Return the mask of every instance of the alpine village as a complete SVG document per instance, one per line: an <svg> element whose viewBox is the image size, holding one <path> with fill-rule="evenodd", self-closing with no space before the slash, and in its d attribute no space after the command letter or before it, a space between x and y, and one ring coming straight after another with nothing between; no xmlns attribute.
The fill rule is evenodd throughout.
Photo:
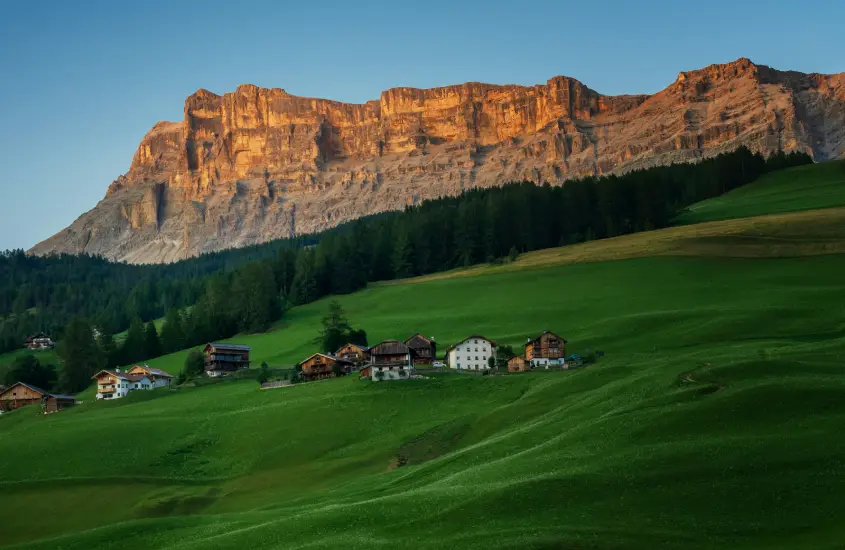
<svg viewBox="0 0 845 550"><path fill-rule="evenodd" d="M554 332L544 331L535 337L527 339L520 354L516 355L510 346L505 347L503 358L496 341L479 334L470 335L446 348L441 362L437 358L437 344L434 337L417 333L403 340L384 340L372 346L350 341L336 349L315 352L294 366L273 370L283 372L283 379L269 380L270 365L262 364L259 377L261 391L358 373L359 380L374 382L425 379L425 372L452 372L459 374L484 375L516 374L538 369L566 370L586 364L578 354L565 355L566 340ZM127 368L102 369L91 377L96 388L94 399L108 401L126 397L133 392L161 389L177 390L175 382L185 382L185 373L177 379L169 373L145 364L136 364ZM209 342L201 350L201 355L193 354L186 363L186 371L190 370L189 363L194 356L201 360L201 373L208 381L239 377L250 370L250 346L234 343ZM44 414L60 411L84 401L71 395L53 393L19 380L8 386L0 386L0 414L29 405L38 405ZM32 351L53 349L55 345L50 336L40 333L27 338L25 348ZM361 331L349 331L354 336L366 335ZM334 302L330 305L340 315L339 306Z"/></svg>

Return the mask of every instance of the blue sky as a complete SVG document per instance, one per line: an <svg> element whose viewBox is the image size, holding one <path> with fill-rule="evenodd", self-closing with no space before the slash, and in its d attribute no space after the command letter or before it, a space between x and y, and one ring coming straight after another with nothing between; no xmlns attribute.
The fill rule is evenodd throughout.
<svg viewBox="0 0 845 550"><path fill-rule="evenodd" d="M31 2L0 3L0 201L0 248L27 248L63 228L102 198L109 183L126 171L140 139L157 120L181 120L184 98L201 87L221 94L243 83L285 88L289 93L355 102L377 99L382 90L397 86L427 87L472 81L536 84L559 74L573 76L603 94L656 92L673 82L678 72L745 57L777 68L829 73L845 71L844 2L753 1L665 2L592 1L504 2L495 1L339 2L214 2L161 1L127 2Z"/></svg>

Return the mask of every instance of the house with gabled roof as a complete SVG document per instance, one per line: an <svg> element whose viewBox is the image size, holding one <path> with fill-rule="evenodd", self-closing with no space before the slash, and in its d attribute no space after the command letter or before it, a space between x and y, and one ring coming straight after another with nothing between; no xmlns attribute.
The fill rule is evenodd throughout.
<svg viewBox="0 0 845 550"><path fill-rule="evenodd" d="M477 371L490 370L489 361L491 356L495 362L497 345L495 341L489 339L481 335L476 335L469 336L458 343L448 348L446 353L447 363L451 368L463 370L473 370Z"/></svg>
<svg viewBox="0 0 845 550"><path fill-rule="evenodd" d="M156 368L152 368L145 364L146 365L134 365L126 374L131 374L146 375L152 384L153 388L163 387L167 387L172 384L173 376L165 371Z"/></svg>
<svg viewBox="0 0 845 550"><path fill-rule="evenodd" d="M108 400L121 398L136 390L149 390L154 389L153 383L146 374L133 374L122 372L120 368L113 370L102 370L91 377L97 381L97 394L96 398Z"/></svg>
<svg viewBox="0 0 845 550"><path fill-rule="evenodd" d="M434 362L436 358L436 344L433 338L426 337L418 332L404 341L404 344L413 350L414 354L414 364L430 364Z"/></svg>
<svg viewBox="0 0 845 550"><path fill-rule="evenodd" d="M240 370L249 368L250 364L249 354L252 349L248 346L236 344L218 343L208 343L203 350L205 357L205 368L206 374L210 377L218 377Z"/></svg>
<svg viewBox="0 0 845 550"><path fill-rule="evenodd" d="M535 367L542 366L547 369L551 366L565 367L565 346L567 342L565 339L550 331L545 331L535 338L529 340L524 344L525 350L525 359Z"/></svg>
<svg viewBox="0 0 845 550"><path fill-rule="evenodd" d="M515 356L507 361L507 366L508 372L512 373L525 372L531 369L531 364L522 356Z"/></svg>
<svg viewBox="0 0 845 550"><path fill-rule="evenodd" d="M0 393L0 409L6 410L10 410L33 404L40 404L43 412L46 413L58 411L73 405L76 403L75 398L69 395L57 394L52 393L32 385L22 382L17 382Z"/></svg>
<svg viewBox="0 0 845 550"><path fill-rule="evenodd" d="M370 376L373 381L385 380L408 379L414 372L414 361L415 351L404 343L394 340L386 340L370 348L370 362L362 372L362 376Z"/></svg>
<svg viewBox="0 0 845 550"><path fill-rule="evenodd" d="M357 364L363 363L369 361L370 351L370 347L351 343L349 343L338 349L334 355L353 362Z"/></svg>
<svg viewBox="0 0 845 550"><path fill-rule="evenodd" d="M31 350L40 350L51 349L55 347L55 343L50 336L42 332L26 337L25 347Z"/></svg>
<svg viewBox="0 0 845 550"><path fill-rule="evenodd" d="M329 354L315 353L300 363L301 370L300 375L303 380L314 380L328 378L336 376L335 368L339 367L344 373L348 373L354 365L352 361Z"/></svg>

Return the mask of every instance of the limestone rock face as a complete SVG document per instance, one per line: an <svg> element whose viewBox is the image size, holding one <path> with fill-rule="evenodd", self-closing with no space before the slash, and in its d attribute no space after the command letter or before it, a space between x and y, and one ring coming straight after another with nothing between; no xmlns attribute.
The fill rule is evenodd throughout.
<svg viewBox="0 0 845 550"><path fill-rule="evenodd" d="M544 85L525 86L473 83L429 89L397 88L383 92L379 100L356 104L293 96L283 90L244 85L222 96L201 89L186 99L182 122L158 122L142 140L128 172L110 184L105 199L66 229L32 248L31 253L85 252L134 263L170 262L206 252L258 243L290 235L294 208L296 234L318 231L364 215L396 209L477 186L495 186L522 179L560 184L578 176L599 175L707 157L745 145L755 152L804 151L820 161L845 156L845 74L826 75L779 71L741 59L734 62L681 73L673 84L653 95L604 96L571 78L555 76Z"/></svg>

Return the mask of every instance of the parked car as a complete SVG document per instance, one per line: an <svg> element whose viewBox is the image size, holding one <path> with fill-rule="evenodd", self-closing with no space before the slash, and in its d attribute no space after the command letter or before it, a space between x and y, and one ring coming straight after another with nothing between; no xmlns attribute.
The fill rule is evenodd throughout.
<svg viewBox="0 0 845 550"><path fill-rule="evenodd" d="M432 364L433 367L438 368L442 368L446 366L445 363L444 363L440 361L434 361Z"/></svg>

